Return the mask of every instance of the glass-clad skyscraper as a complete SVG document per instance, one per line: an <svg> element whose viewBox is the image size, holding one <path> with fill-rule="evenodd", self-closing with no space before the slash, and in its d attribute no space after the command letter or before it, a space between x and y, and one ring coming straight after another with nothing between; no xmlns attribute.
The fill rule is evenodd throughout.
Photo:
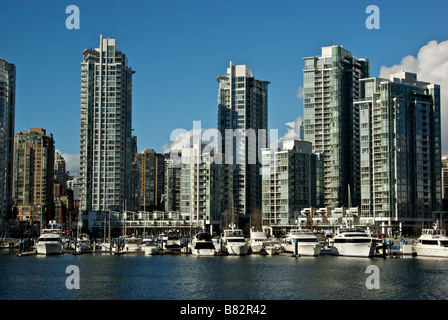
<svg viewBox="0 0 448 320"><path fill-rule="evenodd" d="M131 195L130 180L135 148L132 133L132 76L134 72L128 65L127 57L119 48L115 39L106 39L101 36L99 48L84 50L81 71L81 122L80 151L81 211L91 210L96 211L121 210L128 209L131 203L130 199Z"/></svg>
<svg viewBox="0 0 448 320"><path fill-rule="evenodd" d="M12 183L13 150L14 138L15 103L16 77L16 70L15 65L8 62L0 58L0 156L0 220L2 223L11 209Z"/></svg>
<svg viewBox="0 0 448 320"><path fill-rule="evenodd" d="M418 221L432 221L434 212L441 210L441 148L440 85L418 81L415 73L401 72L390 76L390 79L370 78L361 80L361 97L355 104L360 108L361 194L361 217L369 222L384 222L388 224L414 224Z"/></svg>
<svg viewBox="0 0 448 320"><path fill-rule="evenodd" d="M303 71L304 81L304 135L303 140L313 143L313 153L319 153L323 162L323 169L324 205L334 208L349 205L348 201L349 197L348 191L350 186L352 206L359 205L359 142L358 138L359 122L359 111L357 106L353 104L353 99L359 98L360 90L360 80L369 76L369 60L354 58L350 52L340 46L322 47L322 56L305 57L305 66Z"/></svg>
<svg viewBox="0 0 448 320"><path fill-rule="evenodd" d="M233 196L232 201L227 201L228 205L233 206L233 211L241 217L249 217L254 209L261 210L261 177L260 173L261 161L259 157L262 148L266 147L268 120L268 82L257 79L246 65L236 65L231 62L226 74L217 78L219 84L218 97L218 129L222 137L222 152L226 158L226 163L233 165L226 177L225 185L228 192L228 197Z"/></svg>

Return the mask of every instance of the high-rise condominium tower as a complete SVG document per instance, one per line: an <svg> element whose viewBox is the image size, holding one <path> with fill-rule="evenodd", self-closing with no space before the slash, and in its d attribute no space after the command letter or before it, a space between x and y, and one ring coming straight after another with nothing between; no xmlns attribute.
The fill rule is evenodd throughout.
<svg viewBox="0 0 448 320"><path fill-rule="evenodd" d="M105 211L112 210L125 210L130 204L130 180L133 157L134 145L132 133L132 76L134 72L128 65L127 57L119 48L115 39L104 39L101 35L99 48L84 50L81 71L81 121L80 158L81 200L81 210Z"/></svg>
<svg viewBox="0 0 448 320"><path fill-rule="evenodd" d="M14 133L15 105L16 72L14 63L13 65L0 58L0 156L0 220L3 220L11 209L12 171L13 155Z"/></svg>
<svg viewBox="0 0 448 320"><path fill-rule="evenodd" d="M320 153L323 163L324 205L334 208L349 205L348 201L349 197L348 191L350 186L351 206L359 205L360 188L359 183L359 142L358 137L359 123L359 113L357 106L353 104L353 100L358 98L360 94L360 79L369 77L369 59L358 59L352 56L350 52L339 46L323 47L321 56L305 57L305 67L303 71L304 79L304 140L312 142L314 153Z"/></svg>
<svg viewBox="0 0 448 320"><path fill-rule="evenodd" d="M181 199L180 204L182 216L192 225L207 228L211 225L216 225L218 230L222 214L224 209L223 204L225 200L223 185L224 181L222 178L226 167L224 164L214 161L222 155L199 152L198 156L198 145L190 148L183 148L182 153L180 180L180 195Z"/></svg>
<svg viewBox="0 0 448 320"><path fill-rule="evenodd" d="M54 140L52 134L46 136L46 130L39 128L32 128L28 131L21 131L16 134L14 145L13 186L13 201L18 220L27 221L39 221L46 223L53 218L54 172Z"/></svg>
<svg viewBox="0 0 448 320"><path fill-rule="evenodd" d="M232 165L226 176L225 184L230 196L233 195L233 207L234 213L248 217L255 208L261 210L261 159L258 158L261 153L261 149L266 147L268 120L268 81L261 81L254 77L250 69L245 65L236 65L230 61L230 66L227 70L227 74L216 78L219 84L218 97L218 128L222 137L222 152L226 158L226 164L231 159ZM230 206L232 201L227 201Z"/></svg>
<svg viewBox="0 0 448 320"><path fill-rule="evenodd" d="M165 162L164 155L157 153L151 149L147 149L140 153L135 154L135 160L138 165L139 171L140 189L139 206L139 210L146 211L161 210L163 205L162 200L165 189Z"/></svg>
<svg viewBox="0 0 448 320"><path fill-rule="evenodd" d="M423 221L430 221L434 218L433 213L441 210L441 149L440 86L419 81L416 74L402 72L390 76L390 79L370 78L362 80L362 95L356 103L359 107L360 113L361 173L361 217L373 221L394 225L399 223L411 225Z"/></svg>
<svg viewBox="0 0 448 320"><path fill-rule="evenodd" d="M444 199L448 199L448 156L446 156L442 158L442 198Z"/></svg>
<svg viewBox="0 0 448 320"><path fill-rule="evenodd" d="M310 207L316 207L318 199L318 190L317 186L319 161L317 155L312 153L312 146L310 142L295 140L284 140L282 150L272 150L267 148L262 150L263 162L262 189L262 222L263 226L279 225L280 224L285 225L293 223L302 209Z"/></svg>
<svg viewBox="0 0 448 320"><path fill-rule="evenodd" d="M66 173L66 165L65 160L59 151L56 150L54 156L54 175L55 183L60 183L65 189L67 180Z"/></svg>

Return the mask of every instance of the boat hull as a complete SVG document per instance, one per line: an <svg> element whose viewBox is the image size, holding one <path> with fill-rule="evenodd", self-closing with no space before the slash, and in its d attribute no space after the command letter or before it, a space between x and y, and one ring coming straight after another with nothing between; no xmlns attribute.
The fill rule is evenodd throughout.
<svg viewBox="0 0 448 320"><path fill-rule="evenodd" d="M164 252L168 254L178 254L182 253L182 247L179 245L167 245L165 248Z"/></svg>
<svg viewBox="0 0 448 320"><path fill-rule="evenodd" d="M192 254L198 256L214 256L215 254L215 250L214 248L212 249L192 249Z"/></svg>
<svg viewBox="0 0 448 320"><path fill-rule="evenodd" d="M444 247L436 245L425 245L417 244L414 248L416 255L418 256L433 257L437 257L448 258L448 247Z"/></svg>
<svg viewBox="0 0 448 320"><path fill-rule="evenodd" d="M237 243L233 243L231 244L227 244L227 246L226 246L228 254L233 255L246 255L248 252L248 245L244 243L245 244Z"/></svg>
<svg viewBox="0 0 448 320"><path fill-rule="evenodd" d="M298 247L298 254L301 256L318 256L320 253L322 246L321 244L317 244L313 243L315 244L308 244L310 245L304 244L300 244Z"/></svg>
<svg viewBox="0 0 448 320"><path fill-rule="evenodd" d="M303 256L317 256L319 255L322 248L322 244L314 242L309 243L299 242L297 247L298 255ZM296 244L293 243L289 244L285 244L284 246L285 252L295 253L295 245Z"/></svg>
<svg viewBox="0 0 448 320"><path fill-rule="evenodd" d="M265 245L261 243L256 243L258 244L252 244L250 245L252 253L260 253L263 249L265 246Z"/></svg>
<svg viewBox="0 0 448 320"><path fill-rule="evenodd" d="M128 245L126 243L124 251L125 250L128 253L136 253L141 251L141 246L137 245L132 245L134 244Z"/></svg>
<svg viewBox="0 0 448 320"><path fill-rule="evenodd" d="M155 246L146 246L144 249L145 255L155 255L159 253L159 247Z"/></svg>
<svg viewBox="0 0 448 320"><path fill-rule="evenodd" d="M36 253L40 255L54 255L63 254L64 252L63 245L60 243L37 243L36 246Z"/></svg>
<svg viewBox="0 0 448 320"><path fill-rule="evenodd" d="M354 257L372 257L374 254L376 246L374 243L340 243L338 244L334 244L334 252L336 255Z"/></svg>
<svg viewBox="0 0 448 320"><path fill-rule="evenodd" d="M271 255L276 255L277 253L277 249L273 246L267 246L263 248L263 252L264 252L268 255L273 256Z"/></svg>

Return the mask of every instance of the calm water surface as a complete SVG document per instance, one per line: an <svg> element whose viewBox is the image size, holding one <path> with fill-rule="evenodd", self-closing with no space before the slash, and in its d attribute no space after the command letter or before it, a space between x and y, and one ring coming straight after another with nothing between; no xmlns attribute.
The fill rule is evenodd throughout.
<svg viewBox="0 0 448 320"><path fill-rule="evenodd" d="M200 257L189 255L166 255L162 256L91 254L77 255L67 254L59 256L31 256L19 257L4 250L0 255L0 300L12 299L17 300L27 299L48 300L56 299L79 300L113 300L117 299L132 300L306 300L310 299L349 300L379 299L396 300L448 300L448 259L426 258L414 257L389 259L375 258L354 258L330 256L309 257L271 256L247 255L249 256ZM380 289L367 289L366 281L370 274L366 274L366 269L370 264L379 267ZM66 280L71 274L66 273L66 268L71 265L78 266L80 275L80 289L67 289Z"/></svg>

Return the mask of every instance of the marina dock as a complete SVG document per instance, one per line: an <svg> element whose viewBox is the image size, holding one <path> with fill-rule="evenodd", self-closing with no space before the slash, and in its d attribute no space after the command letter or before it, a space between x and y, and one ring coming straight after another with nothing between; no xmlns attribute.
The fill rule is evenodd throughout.
<svg viewBox="0 0 448 320"><path fill-rule="evenodd" d="M416 238L408 239L398 239L389 238L383 239L382 243L378 243L378 247L372 257L377 258L395 258L405 256L411 257L416 255L415 251L413 248L416 242ZM4 251L9 250L10 253L14 253L18 256L28 256L37 255L33 240L29 239L18 239L14 241L11 241L9 246L2 246L0 249ZM120 255L124 254L131 255L145 255L144 249L130 252L123 250L118 251L114 248L111 250L101 250L94 247L87 250L82 250L78 251L67 246L64 250L63 254L72 254L76 255L91 254L107 254ZM190 249L186 246L174 253L164 252L163 250L153 255L187 255L192 254ZM325 242L324 242L321 250L319 256L337 255L332 248L327 246ZM273 256L277 255L284 256L299 257L300 255L293 252L276 252ZM260 252L252 252L250 249L246 255L269 255L266 251ZM214 256L227 256L229 253L217 249Z"/></svg>

